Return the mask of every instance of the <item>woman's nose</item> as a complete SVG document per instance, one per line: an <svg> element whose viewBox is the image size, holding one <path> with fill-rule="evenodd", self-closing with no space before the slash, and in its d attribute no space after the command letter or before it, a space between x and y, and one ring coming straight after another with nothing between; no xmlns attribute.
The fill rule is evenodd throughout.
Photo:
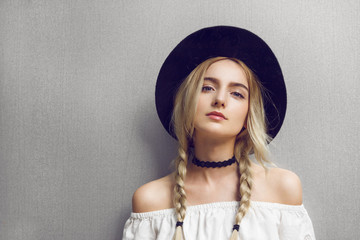
<svg viewBox="0 0 360 240"><path fill-rule="evenodd" d="M226 97L224 93L218 92L214 97L213 106L220 106L225 107L226 103Z"/></svg>

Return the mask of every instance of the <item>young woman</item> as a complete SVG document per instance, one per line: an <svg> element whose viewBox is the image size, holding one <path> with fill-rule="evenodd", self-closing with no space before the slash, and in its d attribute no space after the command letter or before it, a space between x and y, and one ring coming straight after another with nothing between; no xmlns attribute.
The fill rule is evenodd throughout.
<svg viewBox="0 0 360 240"><path fill-rule="evenodd" d="M307 240L315 239L311 221L302 203L302 190L299 178L293 172L269 166L267 145L279 130L284 119L286 106L286 90L280 67L274 55L265 42L249 31L234 27L218 26L199 30L186 38L172 51L160 70L156 88L156 103L159 116L166 130L179 141L178 156L175 161L175 172L165 177L143 185L133 195L133 211L125 226L123 239L174 239L199 240L220 239L292 240L296 239ZM254 161L250 160L251 153L254 157Z"/></svg>

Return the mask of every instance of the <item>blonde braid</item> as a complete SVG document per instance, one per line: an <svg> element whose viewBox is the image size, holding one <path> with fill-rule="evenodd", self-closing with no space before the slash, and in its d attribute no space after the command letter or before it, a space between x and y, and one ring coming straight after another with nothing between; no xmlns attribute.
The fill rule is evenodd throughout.
<svg viewBox="0 0 360 240"><path fill-rule="evenodd" d="M184 187L185 183L185 179L187 170L186 168L188 159L187 144L183 148L180 143L178 150L179 157L176 158L175 163L176 168L175 173L174 199L174 204L177 216L177 224L175 234L173 240L180 240L184 239L183 235L182 226L186 213L186 195Z"/></svg>
<svg viewBox="0 0 360 240"><path fill-rule="evenodd" d="M240 206L237 213L233 230L230 240L237 240L239 231L240 223L246 214L250 206L250 202L252 186L252 182L251 163L249 157L249 152L251 147L248 141L249 135L243 133L238 137L240 137L235 145L234 152L236 158L238 162L240 177L240 184L239 191L241 198L240 202Z"/></svg>
<svg viewBox="0 0 360 240"><path fill-rule="evenodd" d="M245 215L248 210L250 206L250 202L252 186L252 176L250 166L250 160L248 156L244 156L244 158L240 161L239 165L239 169L241 173L240 180L240 196L241 194L240 206L238 210L238 212L236 216L236 223L239 224Z"/></svg>
<svg viewBox="0 0 360 240"><path fill-rule="evenodd" d="M179 158L178 156L175 162L176 166L175 177L175 182L174 193L175 195L174 200L174 204L178 217L178 221L183 221L185 217L186 207L186 194L184 188L184 182L186 174L186 169L187 155L183 149L179 149Z"/></svg>

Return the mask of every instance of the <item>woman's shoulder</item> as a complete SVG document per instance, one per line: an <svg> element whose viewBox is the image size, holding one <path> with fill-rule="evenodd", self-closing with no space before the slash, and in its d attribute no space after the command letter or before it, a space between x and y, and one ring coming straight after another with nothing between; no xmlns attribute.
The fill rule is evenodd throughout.
<svg viewBox="0 0 360 240"><path fill-rule="evenodd" d="M254 164L253 169L254 193L255 197L262 201L273 202L290 205L302 205L302 187L300 179L295 173L289 170L284 169L275 167L273 168L269 168L266 170L261 166Z"/></svg>
<svg viewBox="0 0 360 240"><path fill-rule="evenodd" d="M171 208L173 207L172 201L173 191L174 182L172 173L164 177L150 182L145 184L136 190L133 196L132 200L132 204L133 212L136 213L147 212Z"/></svg>

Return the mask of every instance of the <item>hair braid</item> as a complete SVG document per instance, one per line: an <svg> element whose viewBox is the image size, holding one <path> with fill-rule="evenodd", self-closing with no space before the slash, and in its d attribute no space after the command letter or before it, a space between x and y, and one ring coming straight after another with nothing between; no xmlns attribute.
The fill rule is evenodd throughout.
<svg viewBox="0 0 360 240"><path fill-rule="evenodd" d="M186 195L184 187L185 183L186 171L187 171L186 167L188 158L188 154L186 144L184 148L180 145L179 144L178 152L179 156L176 158L175 163L176 168L175 173L174 199L174 204L176 212L178 224L177 223L175 234L173 239L176 240L180 240L184 239L182 229L182 223L184 220L186 213Z"/></svg>
<svg viewBox="0 0 360 240"><path fill-rule="evenodd" d="M241 134L239 139L235 145L234 153L236 158L238 162L240 177L240 184L239 191L241 198L240 202L240 206L236 215L235 223L232 234L230 240L238 240L238 235L240 223L246 214L250 206L250 202L252 186L252 177L250 163L249 155L249 151L251 147L246 140L250 136L243 134Z"/></svg>
<svg viewBox="0 0 360 240"><path fill-rule="evenodd" d="M174 203L177 215L178 221L183 221L185 217L186 207L186 194L184 188L184 184L186 173L186 166L188 155L185 151L185 150L179 147L179 155L176 159L175 162L176 167L175 176L174 199Z"/></svg>
<svg viewBox="0 0 360 240"><path fill-rule="evenodd" d="M240 206L238 210L238 212L236 216L236 224L239 224L245 215L248 210L250 206L250 202L252 186L252 176L250 166L250 160L248 156L244 156L244 158L240 161L239 165L239 169L241 173L240 180L240 196L241 194Z"/></svg>

